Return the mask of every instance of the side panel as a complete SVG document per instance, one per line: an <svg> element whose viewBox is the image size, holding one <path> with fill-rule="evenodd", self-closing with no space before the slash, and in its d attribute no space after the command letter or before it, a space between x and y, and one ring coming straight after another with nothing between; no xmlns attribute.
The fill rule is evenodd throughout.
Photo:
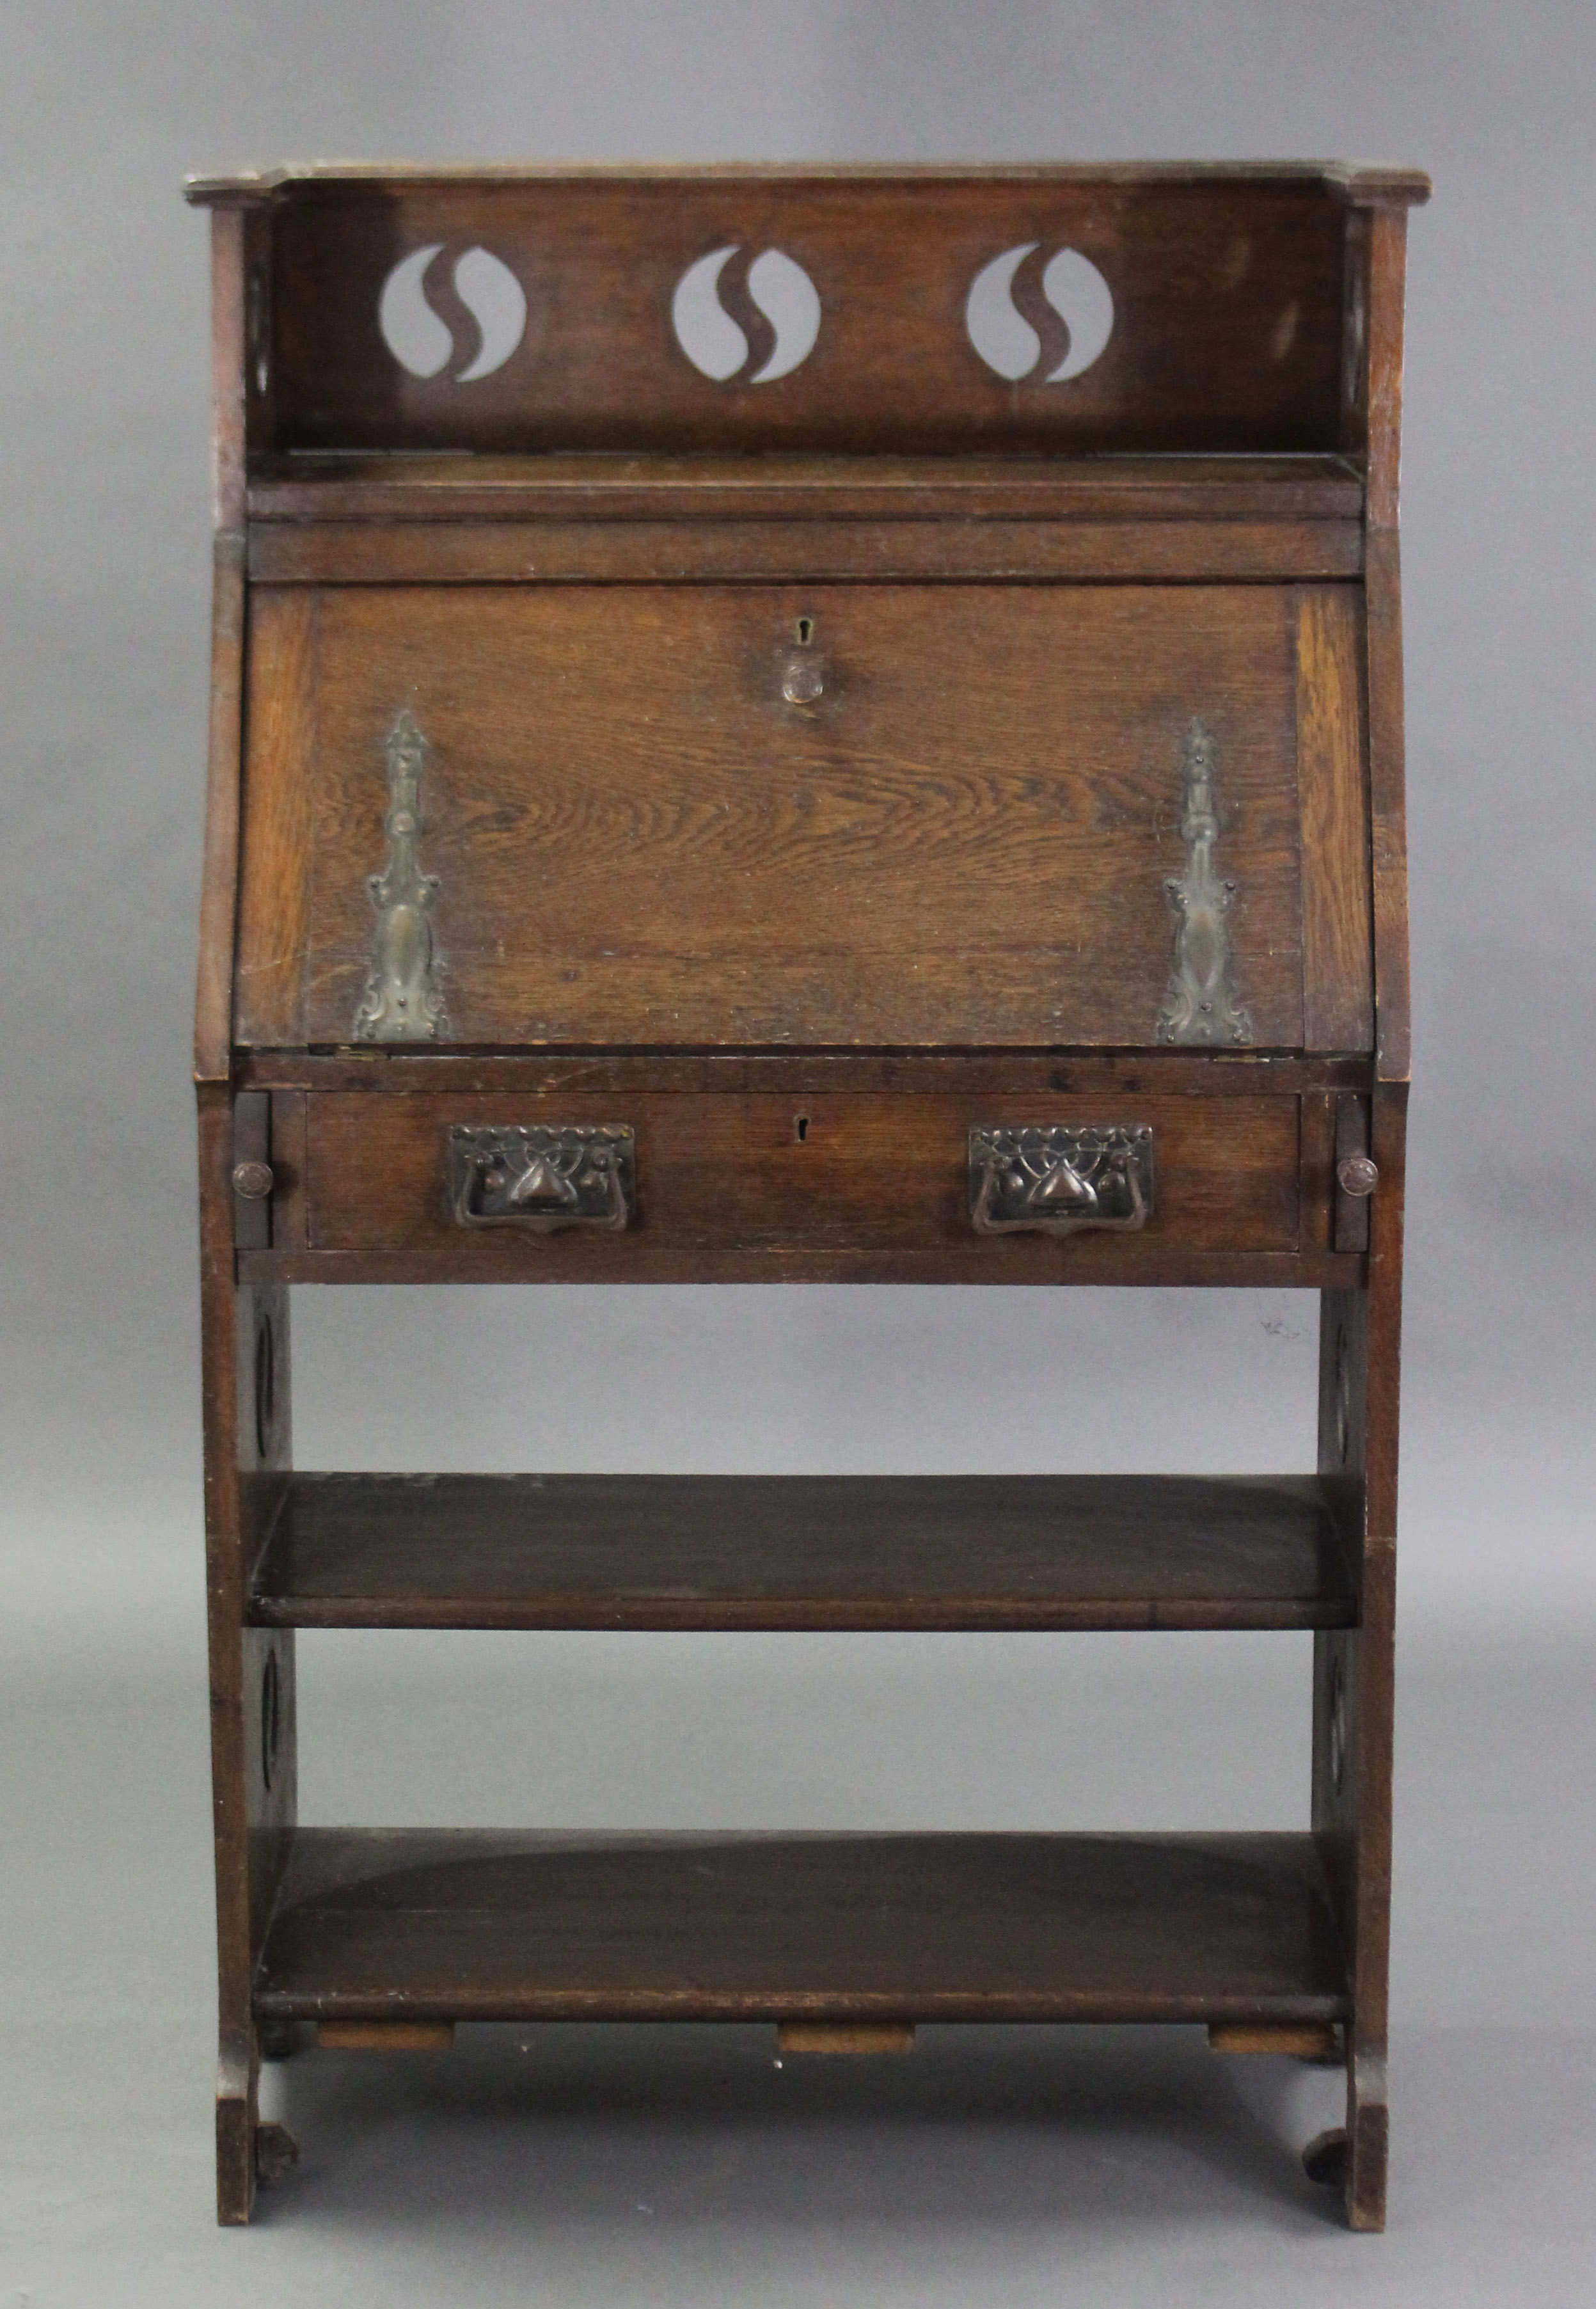
<svg viewBox="0 0 1596 2309"><path fill-rule="evenodd" d="M251 588L249 609L249 678L245 765L246 839L240 884L235 986L236 1018L239 1040L269 1046L290 1045L301 1038L310 933L308 916L313 818L312 779L315 757L315 652L319 597L313 590Z"/></svg>
<svg viewBox="0 0 1596 2309"><path fill-rule="evenodd" d="M253 1976L296 1818L294 1653L291 1633L245 1628L246 1588L291 1465L287 1292L275 1288L235 1286L230 1177L233 1152L230 1104L226 1090L206 1085L201 1093L202 1290L207 1556L213 1803L218 1921L220 2031L217 2121L219 2218L230 2225L248 2220L254 2179L257 2052L250 2004Z"/></svg>
<svg viewBox="0 0 1596 2309"><path fill-rule="evenodd" d="M1298 593L1298 773L1302 817L1304 1047L1308 1051L1367 1052L1373 1046L1373 956L1366 738L1361 679L1362 589L1342 585L1302 587Z"/></svg>

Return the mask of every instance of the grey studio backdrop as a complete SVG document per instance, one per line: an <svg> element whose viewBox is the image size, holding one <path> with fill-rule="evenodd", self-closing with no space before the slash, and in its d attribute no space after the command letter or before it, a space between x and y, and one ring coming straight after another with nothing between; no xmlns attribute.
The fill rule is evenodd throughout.
<svg viewBox="0 0 1596 2309"><path fill-rule="evenodd" d="M0 2303L479 2302L1583 2301L1592 2262L1592 18L1587 0L919 4L589 3L0 4L3 949L4 1767ZM1393 2228L1384 2241L1348 2237L1294 2169L1295 2147L1335 2112L1330 2079L1209 2059L1197 2032L928 2032L915 2061L774 2070L765 2031L470 2031L450 2062L298 2062L272 2080L306 2160L247 2237L211 2228L211 1983L189 1033L207 676L205 227L177 199L185 169L324 156L1046 159L1355 154L1428 166L1438 195L1411 224L1404 526L1418 1083L1412 1116L1395 1893ZM1293 1826L1307 1803L1307 1639L333 1636L301 1639L303 1811L310 1820L677 1826ZM296 1440L301 1465L884 1471L1309 1465L1316 1306L1309 1296L806 1290L296 1293Z"/></svg>

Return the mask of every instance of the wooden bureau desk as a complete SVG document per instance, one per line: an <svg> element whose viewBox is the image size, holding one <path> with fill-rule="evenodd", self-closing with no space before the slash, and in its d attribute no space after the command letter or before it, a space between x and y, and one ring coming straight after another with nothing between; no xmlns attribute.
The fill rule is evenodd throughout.
<svg viewBox="0 0 1596 2309"><path fill-rule="evenodd" d="M217 533L213 701L198 1015L208 1540L220 1972L220 2212L237 2223L291 2144L257 2114L257 2063L314 2022L323 2045L438 2045L470 2019L769 2019L791 2050L903 2047L921 2020L1178 2020L1206 2025L1216 2049L1293 2052L1345 2063L1348 2125L1307 2152L1361 2228L1382 2224L1398 1346L1408 1017L1396 509L1405 216L1428 184L1402 169L1266 166L703 171L320 168L193 183L214 228ZM1300 1834L553 1837L296 1828L294 1630L328 1628L1314 1629L1313 1777ZM769 1281L1297 1285L1322 1294L1318 1468L1272 1478L401 1477L295 1472L289 1441L289 1284L347 1282Z"/></svg>

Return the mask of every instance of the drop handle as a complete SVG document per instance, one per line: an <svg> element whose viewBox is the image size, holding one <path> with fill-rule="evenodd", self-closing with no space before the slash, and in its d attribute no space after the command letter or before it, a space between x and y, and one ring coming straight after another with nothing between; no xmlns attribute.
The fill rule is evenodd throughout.
<svg viewBox="0 0 1596 2309"><path fill-rule="evenodd" d="M971 1129L968 1154L971 1220L975 1232L985 1236L1025 1232L1065 1237L1087 1230L1140 1232L1154 1209L1153 1133L1148 1126L988 1128Z"/></svg>
<svg viewBox="0 0 1596 2309"><path fill-rule="evenodd" d="M1379 1176L1377 1166L1370 1157L1361 1153L1353 1153L1342 1157L1336 1167L1336 1176L1342 1192L1355 1198L1367 1198L1376 1190Z"/></svg>
<svg viewBox="0 0 1596 2309"><path fill-rule="evenodd" d="M512 1227L534 1235L546 1235L569 1228L624 1232L634 1217L635 1138L631 1126L452 1126L446 1137L449 1209L453 1224L466 1228Z"/></svg>

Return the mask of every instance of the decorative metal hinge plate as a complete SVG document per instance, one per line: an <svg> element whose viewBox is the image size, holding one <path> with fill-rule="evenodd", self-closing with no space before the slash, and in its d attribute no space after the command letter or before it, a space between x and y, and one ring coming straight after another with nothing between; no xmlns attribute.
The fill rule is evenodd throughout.
<svg viewBox="0 0 1596 2309"><path fill-rule="evenodd" d="M367 889L378 916L371 965L352 1031L357 1042L431 1042L448 1036L450 1030L440 984L443 965L436 955L428 915L439 886L437 877L421 873L418 852L420 829L419 783L428 744L408 709L400 713L385 743L390 802L384 824L390 847L386 870L368 878Z"/></svg>
<svg viewBox="0 0 1596 2309"><path fill-rule="evenodd" d="M634 1131L628 1126L451 1127L447 1137L448 1194L453 1223L465 1227L511 1226L541 1235L574 1226L625 1231L634 1209Z"/></svg>
<svg viewBox="0 0 1596 2309"><path fill-rule="evenodd" d="M991 1234L1024 1231L1065 1235L1087 1230L1135 1231L1143 1227L1154 1206L1153 1135L1151 1126L1095 1128L973 1128L969 1136L969 1177L971 1221L977 1233Z"/></svg>
<svg viewBox="0 0 1596 2309"><path fill-rule="evenodd" d="M1243 1046L1254 1042L1249 1013L1236 1001L1232 982L1228 921L1234 901L1237 884L1216 876L1212 856L1221 831L1215 788L1215 742L1203 721L1193 718L1182 749L1183 807L1180 830L1187 855L1185 876L1165 880L1166 897L1176 921L1174 967L1156 1029L1160 1041L1177 1044Z"/></svg>

